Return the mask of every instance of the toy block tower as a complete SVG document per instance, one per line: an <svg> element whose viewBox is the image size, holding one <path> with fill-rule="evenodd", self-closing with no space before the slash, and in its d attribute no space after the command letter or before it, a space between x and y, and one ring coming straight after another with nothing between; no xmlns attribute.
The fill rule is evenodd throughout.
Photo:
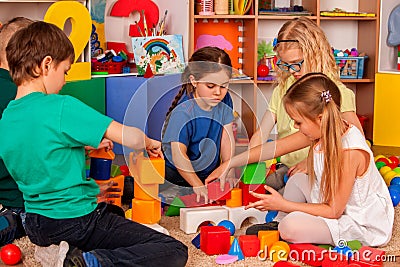
<svg viewBox="0 0 400 267"><path fill-rule="evenodd" d="M115 157L114 151L103 148L93 150L89 153L90 161L90 168L89 177L93 178L99 186L103 184L109 184L112 180L115 184L111 188L119 188L109 197L107 197L106 201L121 207L121 198L123 193L124 185L124 175L118 175L117 171L112 173L117 175L111 175L112 163Z"/></svg>
<svg viewBox="0 0 400 267"><path fill-rule="evenodd" d="M242 166L241 181L239 182L239 186L242 190L242 197L243 205L247 205L250 202L254 202L259 200L249 194L249 191L253 191L259 193L265 193L264 187L266 175L266 162L260 162L256 163L249 164L243 167Z"/></svg>
<svg viewBox="0 0 400 267"><path fill-rule="evenodd" d="M150 158L145 156L143 152L135 156L133 152L129 155L129 169L134 179L134 197L132 201L132 220L144 224L157 224L161 218L161 203L158 196L159 190L159 184L164 184L165 168L165 161L160 158Z"/></svg>

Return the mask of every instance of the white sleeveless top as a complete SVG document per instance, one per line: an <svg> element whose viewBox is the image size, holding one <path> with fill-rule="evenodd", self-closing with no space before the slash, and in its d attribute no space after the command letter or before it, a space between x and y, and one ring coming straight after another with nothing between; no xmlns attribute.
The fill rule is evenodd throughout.
<svg viewBox="0 0 400 267"><path fill-rule="evenodd" d="M366 246L382 246L387 244L391 238L394 219L394 209L388 189L374 162L374 157L363 136L356 126L351 125L342 138L343 149L357 149L366 151L370 156L369 166L366 172L356 179L349 199L343 214L339 219L331 219L323 218L330 229L333 240L336 245L341 240L349 241L352 240L357 240ZM313 186L311 192L311 199L312 203L321 203L320 194L320 188L322 173L324 166L324 154L321 150L321 144L317 143L314 148L314 168L317 181Z"/></svg>

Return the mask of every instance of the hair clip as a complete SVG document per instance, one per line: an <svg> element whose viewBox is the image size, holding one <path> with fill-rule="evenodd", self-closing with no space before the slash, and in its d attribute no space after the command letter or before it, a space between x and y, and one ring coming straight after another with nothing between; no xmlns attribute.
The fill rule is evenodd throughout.
<svg viewBox="0 0 400 267"><path fill-rule="evenodd" d="M322 100L323 100L327 103L331 101L332 97L328 89L327 91L323 91L321 94L321 96Z"/></svg>
<svg viewBox="0 0 400 267"><path fill-rule="evenodd" d="M278 39L276 38L274 38L273 41L273 47L275 47L278 43Z"/></svg>

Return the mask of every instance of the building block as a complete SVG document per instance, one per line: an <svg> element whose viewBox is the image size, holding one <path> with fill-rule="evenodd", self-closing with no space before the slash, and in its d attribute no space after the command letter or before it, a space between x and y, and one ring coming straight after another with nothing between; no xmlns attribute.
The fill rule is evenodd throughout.
<svg viewBox="0 0 400 267"><path fill-rule="evenodd" d="M111 169L112 161L111 159L97 158L91 158L90 163L89 177L90 177L96 180L109 180L111 176Z"/></svg>
<svg viewBox="0 0 400 267"><path fill-rule="evenodd" d="M242 167L241 181L245 184L265 184L266 174L266 163L264 162L260 162L258 163L253 163Z"/></svg>
<svg viewBox="0 0 400 267"><path fill-rule="evenodd" d="M114 177L122 174L122 171L120 170L120 166L116 165L117 164L112 164L111 167L111 177ZM129 173L128 174L129 176Z"/></svg>
<svg viewBox="0 0 400 267"><path fill-rule="evenodd" d="M314 266L322 266L323 256L328 251L320 247L308 243L304 243L302 244L289 244L289 245L291 252L290 257L291 255L291 259L295 260L300 261L309 265Z"/></svg>
<svg viewBox="0 0 400 267"><path fill-rule="evenodd" d="M231 198L226 200L226 206L229 207L238 207L242 206L242 189L238 188L233 188L231 191Z"/></svg>
<svg viewBox="0 0 400 267"><path fill-rule="evenodd" d="M230 248L230 234L228 230L224 227L220 226L202 226L200 229L200 249L208 255L223 254L227 254Z"/></svg>
<svg viewBox="0 0 400 267"><path fill-rule="evenodd" d="M89 156L89 157L93 158L97 158L104 159L113 160L115 159L115 155L113 151L109 149L107 150L104 148L100 148L102 149L95 149L90 151Z"/></svg>
<svg viewBox="0 0 400 267"><path fill-rule="evenodd" d="M179 197L175 197L169 206L165 214L167 216L176 216L180 215L180 208L185 207L186 207L185 205Z"/></svg>
<svg viewBox="0 0 400 267"><path fill-rule="evenodd" d="M244 206L237 207L233 207L223 206L228 212L228 217L231 222L235 225L236 229L240 229L243 222L244 221L248 218L249 218L250 223L255 224L264 223L265 221L265 217L267 213L267 211L260 211L254 208L252 208L245 210Z"/></svg>
<svg viewBox="0 0 400 267"><path fill-rule="evenodd" d="M194 193L192 194L181 196L179 196L180 200L184 203L184 206L182 207L187 207L187 208L191 207L195 207L206 206L205 204L204 197L200 197L200 201L198 203L197 200L197 195Z"/></svg>
<svg viewBox="0 0 400 267"><path fill-rule="evenodd" d="M187 234L192 234L197 232L197 228L204 222L210 221L217 224L223 220L228 220L228 212L225 208L217 206L207 206L209 207L186 208L180 208L180 229ZM222 228L226 229L225 227ZM228 231L229 234L229 230Z"/></svg>
<svg viewBox="0 0 400 267"><path fill-rule="evenodd" d="M361 267L378 267L383 266L383 262L385 262L381 259L385 256L385 251L376 248L372 248L367 246L362 246L358 251L354 252L353 257L351 257L349 262L358 264Z"/></svg>
<svg viewBox="0 0 400 267"><path fill-rule="evenodd" d="M253 235L242 235L240 236L239 237L239 244L245 257L255 257L257 256L259 251L260 251L260 241L257 236Z"/></svg>
<svg viewBox="0 0 400 267"><path fill-rule="evenodd" d="M276 241L272 246L269 252L269 257L273 262L277 262L283 260L287 260L289 256L290 248L288 244L286 242L282 241Z"/></svg>
<svg viewBox="0 0 400 267"><path fill-rule="evenodd" d="M233 241L231 244L231 246L228 253L230 255L234 255L238 256L238 259L239 261L244 259L245 258L241 248L239 244L237 239L235 237Z"/></svg>
<svg viewBox="0 0 400 267"><path fill-rule="evenodd" d="M139 223L146 224L154 224L159 222L161 218L161 204L159 201L155 200L143 200L134 198L132 201L132 220Z"/></svg>
<svg viewBox="0 0 400 267"><path fill-rule="evenodd" d="M105 101L106 97L105 92L106 82L105 78L98 78L92 79L79 81L75 81L67 82L59 93L61 95L69 95L74 97L103 114L107 113L106 112L106 105Z"/></svg>
<svg viewBox="0 0 400 267"><path fill-rule="evenodd" d="M132 175L135 179L142 184L163 184L165 175L165 161L160 158L149 158L144 156L143 152L142 152L135 156L133 152L129 156L129 168Z"/></svg>
<svg viewBox="0 0 400 267"><path fill-rule="evenodd" d="M264 187L264 184L246 184L240 181L239 184L239 188L242 189L242 203L244 206L249 204L251 202L255 202L259 200L259 199L249 194L249 191L252 191L257 193L264 194L266 193L266 191Z"/></svg>
<svg viewBox="0 0 400 267"><path fill-rule="evenodd" d="M213 182L207 185L208 193L208 198L211 200L226 200L231 198L231 194L230 190L231 190L229 182L226 182L225 184L224 191L221 191L220 184L220 182Z"/></svg>
<svg viewBox="0 0 400 267"><path fill-rule="evenodd" d="M329 251L329 253L324 254L323 259L321 265L323 267L348 267L349 262L349 258L344 255L345 254L335 252L333 251Z"/></svg>
<svg viewBox="0 0 400 267"><path fill-rule="evenodd" d="M138 181L135 178L134 181L134 197L138 199L144 200L148 200L159 199L158 195L159 193L159 185L157 184L142 184Z"/></svg>
<svg viewBox="0 0 400 267"><path fill-rule="evenodd" d="M199 233L195 236L196 237L192 239L191 243L198 249L200 249L200 233Z"/></svg>
<svg viewBox="0 0 400 267"><path fill-rule="evenodd" d="M259 231L258 234L258 238L260 241L260 251L262 251L264 252L260 253L260 257L265 257L265 255L269 255L268 253L271 249L273 244L278 241L279 241L279 231ZM268 252L267 253L267 254L264 253Z"/></svg>
<svg viewBox="0 0 400 267"><path fill-rule="evenodd" d="M218 255L215 260L217 264L228 264L236 262L238 260L238 256L234 255L224 254L222 255Z"/></svg>
<svg viewBox="0 0 400 267"><path fill-rule="evenodd" d="M113 204L121 207L122 206L121 199L124 189L124 176L122 175L114 177L113 177L107 180L95 180L98 185L100 186L104 184L109 184L112 180L114 183L114 185L110 187L113 189L118 189L114 192L111 191L109 194L110 196L105 199Z"/></svg>

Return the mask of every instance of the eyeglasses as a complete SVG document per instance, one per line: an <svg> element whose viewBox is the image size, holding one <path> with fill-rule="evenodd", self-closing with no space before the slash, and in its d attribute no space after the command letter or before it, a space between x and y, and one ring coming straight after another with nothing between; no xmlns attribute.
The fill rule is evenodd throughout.
<svg viewBox="0 0 400 267"><path fill-rule="evenodd" d="M304 61L304 59L298 62L290 64L284 63L282 63L280 59L279 59L276 64L281 70L288 72L290 71L290 69L294 71L294 72L298 72L301 71L301 67Z"/></svg>

